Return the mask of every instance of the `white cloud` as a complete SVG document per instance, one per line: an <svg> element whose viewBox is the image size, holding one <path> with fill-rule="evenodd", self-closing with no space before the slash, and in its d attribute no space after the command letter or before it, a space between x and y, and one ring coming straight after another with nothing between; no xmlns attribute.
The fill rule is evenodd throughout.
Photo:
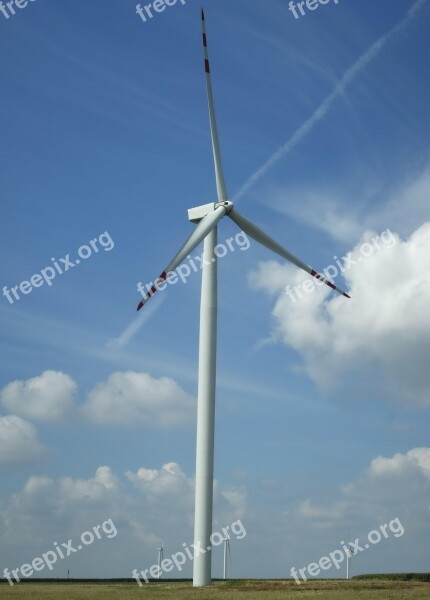
<svg viewBox="0 0 430 600"><path fill-rule="evenodd" d="M192 397L188 394L172 379L165 377L158 379L152 377L148 374L129 371L112 373L106 382L99 383L89 394L87 402L83 409L86 416L90 419L101 424L124 425L144 425L167 428L185 424L192 421L195 408L195 403Z"/></svg>
<svg viewBox="0 0 430 600"><path fill-rule="evenodd" d="M430 273L428 262L430 251L430 223L425 223L405 241L390 233L393 243L374 251L366 259L362 253L362 243L372 239L373 233L367 232L350 254L355 263L343 273L352 296L351 300L335 295L325 286L317 287L309 293L302 293L302 299L292 300L285 292L285 285L300 285L306 277L299 270L273 262L263 263L250 276L251 285L277 297L273 313L275 322L274 335L299 353L303 360L304 371L325 390L341 389L348 375L349 395L354 388L354 377L359 377L359 386L364 394L371 392L409 406L430 406L430 372L428 368L428 358L430 351ZM366 391L366 381L372 386Z"/></svg>
<svg viewBox="0 0 430 600"><path fill-rule="evenodd" d="M403 453L398 453L390 457L380 456L371 461L366 469L347 484L337 489L326 490L323 497L319 496L309 497L288 508L278 521L280 554L285 564L299 568L316 561L342 546L341 541L348 542L359 538L359 544L364 548L369 532L379 529L383 525L391 523L393 528L388 529L388 538L382 538L380 543L358 552L352 560L353 574L379 572L404 572L425 570L430 522L430 507L429 503L430 485L429 468L430 448L415 448ZM332 577L345 572L345 560L339 572L333 567L326 575ZM404 530L403 535L398 523L393 523L397 518Z"/></svg>
<svg viewBox="0 0 430 600"><path fill-rule="evenodd" d="M115 492L119 486L118 478L114 475L110 468L106 466L102 466L97 469L94 478L88 480L76 479L66 477L62 478L59 484L61 494L70 501L77 501L84 499L91 501L99 501L108 493Z"/></svg>
<svg viewBox="0 0 430 600"><path fill-rule="evenodd" d="M293 564L299 568L340 547L340 540L364 539L368 532L396 518L400 519L406 535L396 538L392 536L354 558L354 573L371 571L374 564L382 571L409 570L424 568L429 533L430 448L414 448L404 453L374 458L365 470L346 485L331 490L326 498L314 495L292 505L275 506L269 512L266 505L241 512L247 500L245 488L226 488L215 481L215 509L214 532L240 518L248 533L246 541L241 541L240 551L233 546L234 570L248 577L250 567L263 575L268 570L276 577L283 577ZM169 462L158 468L142 467L125 475L128 482L119 477L107 466L99 467L89 479L66 477L54 478L43 476L32 476L22 489L7 500L0 500L0 542L5 550L3 563L11 568L26 562L51 548L54 541L76 540L80 534L111 517L118 531L117 538L87 549L56 565L53 576L63 573L66 566L81 576L129 576L133 568L149 568L156 560L156 547L163 538L167 554L182 550L182 543L192 543L194 482L176 462ZM271 565L264 561L270 548L277 548ZM184 572L189 577L192 566L190 562ZM220 549L214 558L218 561L221 557ZM329 571L328 576L336 575L337 571Z"/></svg>
<svg viewBox="0 0 430 600"><path fill-rule="evenodd" d="M105 488L110 490L114 490L118 489L119 481L116 475L114 475L110 467L106 466L101 466L96 470L95 479L94 477L95 482L99 483L105 487Z"/></svg>
<svg viewBox="0 0 430 600"><path fill-rule="evenodd" d="M384 230L388 228L395 230L405 236L409 236L411 232L430 217L429 200L430 178L430 167L426 166L423 170L410 179L394 187L391 181L387 184L381 182L369 181L360 174L360 180L330 187L313 183L311 187L296 187L286 186L273 188L265 195L270 197L269 206L281 214L322 231L334 239L342 242L353 243L359 239L364 230ZM368 179L372 179L374 175L368 175ZM285 198L289 198L289 202L285 203Z"/></svg>
<svg viewBox="0 0 430 600"><path fill-rule="evenodd" d="M141 494L146 511L156 519L175 526L178 514L182 515L183 523L191 527L193 522L194 492L194 480L186 475L175 461L162 465L161 469L150 469L142 467L135 473L128 471L126 475L128 479Z"/></svg>
<svg viewBox="0 0 430 600"><path fill-rule="evenodd" d="M420 471L426 477L430 479L430 448L416 448L409 451L405 454L397 453L392 458L387 458L380 456L372 460L369 470L369 473L378 477L389 476L401 476L408 471L413 470Z"/></svg>
<svg viewBox="0 0 430 600"><path fill-rule="evenodd" d="M193 421L195 412L195 400L172 379L165 377L157 379L146 373L129 371L112 373L107 380L96 385L88 394L86 403L81 407L80 414L91 421L108 425L142 425L167 428L183 425ZM0 402L13 413L29 419L54 422L77 414L74 398L78 386L70 376L61 372L47 370L39 376L27 380L11 382L0 391Z"/></svg>
<svg viewBox="0 0 430 600"><path fill-rule="evenodd" d="M350 200L350 191L334 189L321 186L306 187L294 187L287 186L274 188L269 192L270 202L266 203L273 209L289 218L322 231L334 239L343 242L349 242L357 240L363 230L363 222L357 209L351 208L350 203L346 204L346 199ZM290 198L289 202L285 203L285 198Z"/></svg>
<svg viewBox="0 0 430 600"><path fill-rule="evenodd" d="M0 543L4 551L2 556L3 564L11 568L27 562L53 548L54 541L60 543L72 538L75 548L82 532L89 531L95 526L111 518L118 531L118 536L113 540L102 540L63 561L59 561L54 567L53 576L62 576L68 567L76 575L91 577L98 576L128 577L134 567L149 568L156 560L156 547L164 539L167 554L183 550L182 543L193 543L194 493L194 479L188 476L176 462L169 462L158 468L140 467L134 474L130 471L124 476L117 476L109 466L99 466L94 475L87 478L65 477L54 478L43 475L34 475L29 478L21 490L7 498L0 498ZM239 518L237 511L238 495L233 488L225 490L216 482L214 498L215 511L220 527L230 524ZM186 567L187 576L191 575L192 561Z"/></svg>
<svg viewBox="0 0 430 600"><path fill-rule="evenodd" d="M308 498L298 504L289 514L289 518L307 521L307 527L317 526L335 527L349 520L353 520L364 528L364 523L371 519L385 520L396 516L395 511L414 519L414 526L419 527L419 515L430 511L428 500L430 488L430 448L413 448L404 454L398 453L391 457L379 456L372 460L368 468L353 481L341 487L337 499L330 501L312 500ZM413 513L414 507L418 508L417 513ZM295 523L301 527L304 523Z"/></svg>
<svg viewBox="0 0 430 600"><path fill-rule="evenodd" d="M231 514L233 519L238 518L244 518L246 514L247 508L247 493L244 487L236 488L238 487L231 487L221 491L220 492L221 497L225 500L228 505L230 505Z"/></svg>
<svg viewBox="0 0 430 600"><path fill-rule="evenodd" d="M54 523L63 519L65 527L71 526L73 519L78 514L93 514L100 511L120 490L120 481L108 466L102 466L96 469L95 476L88 479L75 478L66 476L55 479L42 475L33 475L28 479L20 493L12 498L12 504L15 510L22 511L22 519L26 514L30 517L35 514L40 516L40 522L37 526L50 528L47 523L52 518Z"/></svg>
<svg viewBox="0 0 430 600"><path fill-rule="evenodd" d="M308 519L312 519L318 521L319 526L325 525L324 526L343 515L346 507L345 503L337 503L327 507L323 507L319 506L308 499L303 501L296 507L295 514L301 518Z"/></svg>
<svg viewBox="0 0 430 600"><path fill-rule="evenodd" d="M420 224L429 219L430 215L429 202L430 176L430 166L427 166L423 171L408 181L398 189L391 193L388 202L382 204L379 208L375 210L374 215L370 214L368 221L366 223L368 227L378 227L383 228L390 227L395 229L403 234L409 234Z"/></svg>
<svg viewBox="0 0 430 600"><path fill-rule="evenodd" d="M47 370L39 376L23 381L15 381L8 384L0 393L0 400L7 409L16 414L31 419L47 421L60 421L70 414L74 407L74 396L77 385L69 375L51 370Z"/></svg>
<svg viewBox="0 0 430 600"><path fill-rule="evenodd" d="M96 471L95 475L87 479L68 477L51 478L45 475L31 475L20 491L14 494L8 499L0 502L0 515L5 529L0 536L3 548L10 552L19 552L22 557L21 563L26 562L25 557L32 551L36 557L43 546L45 551L51 548L54 541L65 541L72 536L77 538L81 533L115 515L123 504L126 512L126 499L123 495L119 480L109 467L101 466ZM34 546L39 550L29 550Z"/></svg>
<svg viewBox="0 0 430 600"><path fill-rule="evenodd" d="M127 472L126 476L144 496L153 514L155 510L160 513L160 518L170 520L170 513L172 502L176 509L175 516L179 510L184 515L189 526L193 527L194 515L194 504L195 482L194 478L187 477L178 464L174 462L170 462L157 469L140 468L136 473ZM214 527L222 527L239 518L245 517L247 495L244 488L228 487L224 488L218 481L214 479L214 504L216 508L214 520Z"/></svg>
<svg viewBox="0 0 430 600"><path fill-rule="evenodd" d="M39 442L36 430L33 425L20 417L15 415L8 416L0 417L0 465L8 466L20 463L30 463L40 458L44 452L44 446Z"/></svg>
<svg viewBox="0 0 430 600"><path fill-rule="evenodd" d="M140 468L136 473L126 472L127 477L136 487L142 491L152 500L158 501L159 498L166 495L187 495L194 490L193 480L188 478L177 463L172 462L162 465L160 470L154 469Z"/></svg>

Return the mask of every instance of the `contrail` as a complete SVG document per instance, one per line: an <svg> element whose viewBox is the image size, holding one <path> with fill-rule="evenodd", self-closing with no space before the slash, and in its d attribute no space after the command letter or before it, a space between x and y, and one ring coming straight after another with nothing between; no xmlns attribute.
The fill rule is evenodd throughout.
<svg viewBox="0 0 430 600"><path fill-rule="evenodd" d="M136 334L152 317L160 307L166 296L159 296L158 299L153 300L150 305L143 314L134 319L118 337L107 342L106 347L111 350L120 349L127 345Z"/></svg>
<svg viewBox="0 0 430 600"><path fill-rule="evenodd" d="M368 50L364 52L354 64L347 69L342 77L331 92L314 112L294 133L291 138L270 157L246 182L235 195L233 200L238 200L277 163L290 152L312 131L315 126L328 112L338 97L344 92L347 87L355 78L380 52L393 36L400 32L415 17L417 13L429 0L417 0L408 11L405 17L395 26L370 46Z"/></svg>

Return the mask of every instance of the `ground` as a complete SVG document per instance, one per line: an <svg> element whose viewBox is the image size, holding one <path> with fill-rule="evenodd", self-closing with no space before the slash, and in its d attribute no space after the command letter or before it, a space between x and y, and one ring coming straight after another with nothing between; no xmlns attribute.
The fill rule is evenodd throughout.
<svg viewBox="0 0 430 600"><path fill-rule="evenodd" d="M140 589L136 583L21 583L10 587L7 583L0 586L0 595L3 600L19 599L64 600L75 600L120 599L131 600L142 598L185 600L193 599L206 600L256 600L267 599L274 600L290 598L298 600L380 600L428 600L430 596L430 583L411 581L387 581L376 579L361 581L314 581L298 585L291 581L239 581L217 582L208 588L194 589L191 583L163 583L146 585Z"/></svg>

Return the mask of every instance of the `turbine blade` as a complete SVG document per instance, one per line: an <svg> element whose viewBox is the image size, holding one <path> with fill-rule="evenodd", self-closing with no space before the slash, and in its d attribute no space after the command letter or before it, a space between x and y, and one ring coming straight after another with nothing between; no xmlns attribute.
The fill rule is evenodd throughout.
<svg viewBox="0 0 430 600"><path fill-rule="evenodd" d="M164 270L156 281L165 281L168 275L168 273L176 269L183 261L196 247L206 236L211 230L215 228L227 211L225 206L220 205L212 212L206 215L199 223L177 253ZM150 290L146 294L137 307L137 312L141 309L149 298L153 296L157 290L157 286L154 284Z"/></svg>
<svg viewBox="0 0 430 600"><path fill-rule="evenodd" d="M292 263L299 268L308 273L345 297L350 298L348 294L339 288L324 276L320 274L311 267L307 265L283 247L245 217L233 209L229 212L228 216L246 233L252 238L275 253Z"/></svg>
<svg viewBox="0 0 430 600"><path fill-rule="evenodd" d="M203 44L205 67L207 93L209 113L214 161L218 199L219 203L228 199L225 181L222 166L220 147L216 119L210 72L210 66L207 41L205 15L203 9L201 13L202 19Z"/></svg>

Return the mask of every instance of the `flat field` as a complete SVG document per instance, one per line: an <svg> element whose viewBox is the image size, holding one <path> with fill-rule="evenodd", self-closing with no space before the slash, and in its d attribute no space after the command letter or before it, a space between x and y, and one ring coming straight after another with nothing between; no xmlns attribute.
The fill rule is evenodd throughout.
<svg viewBox="0 0 430 600"><path fill-rule="evenodd" d="M278 600L288 598L299 600L383 600L430 600L430 583L411 581L388 581L376 579L361 581L318 581L308 582L298 585L291 581L264 581L248 580L216 582L210 587L197 589L193 588L191 583L170 583L166 582L146 585L141 588L135 583L20 583L11 587L7 583L0 586L0 597L5 600L19 599L64 600L105 600L118 599L133 600L143 598L182 600L198 599L205 600Z"/></svg>

